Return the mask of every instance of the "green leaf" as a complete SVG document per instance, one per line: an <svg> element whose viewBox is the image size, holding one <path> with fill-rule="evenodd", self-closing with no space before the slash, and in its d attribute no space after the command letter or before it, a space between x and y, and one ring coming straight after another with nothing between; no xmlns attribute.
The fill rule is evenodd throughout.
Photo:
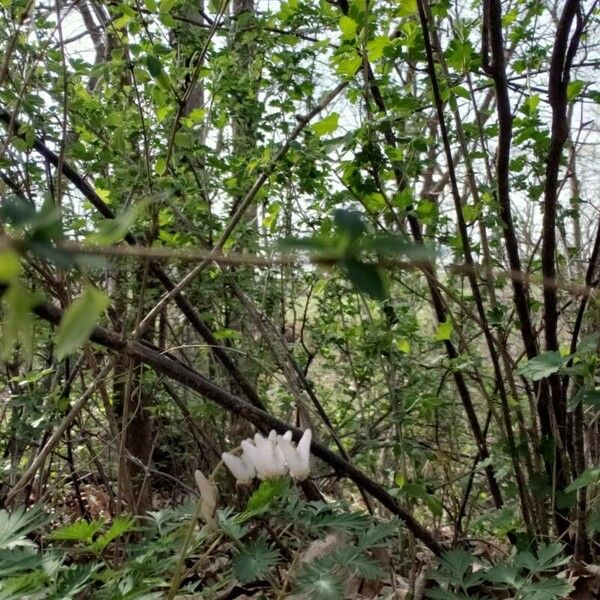
<svg viewBox="0 0 600 600"><path fill-rule="evenodd" d="M248 500L245 511L254 515L260 514L266 511L270 506L272 502L284 496L289 489L289 480L285 477L273 479L262 481L256 491L252 494Z"/></svg>
<svg viewBox="0 0 600 600"><path fill-rule="evenodd" d="M399 0L399 10L400 16L410 16L416 14L418 10L417 0Z"/></svg>
<svg viewBox="0 0 600 600"><path fill-rule="evenodd" d="M122 29L124 28L133 20L131 16L127 15L122 15L114 21L113 26L117 29Z"/></svg>
<svg viewBox="0 0 600 600"><path fill-rule="evenodd" d="M600 483L600 468L588 468L577 478L564 490L566 493L570 493L591 485L595 485Z"/></svg>
<svg viewBox="0 0 600 600"><path fill-rule="evenodd" d="M26 571L30 571L37 568L41 565L41 555L33 548L13 548L11 549L4 549L0 550L0 580L5 577Z"/></svg>
<svg viewBox="0 0 600 600"><path fill-rule="evenodd" d="M277 224L277 219L281 210L281 203L275 202L270 204L267 210L267 214L263 220L263 226L267 228L271 233L275 232Z"/></svg>
<svg viewBox="0 0 600 600"><path fill-rule="evenodd" d="M342 600L344 596L342 579L332 571L331 566L329 561L323 560L305 565L298 579L296 593L312 600Z"/></svg>
<svg viewBox="0 0 600 600"><path fill-rule="evenodd" d="M343 263L347 277L358 291L364 293L373 298L382 301L388 297L388 290L382 272L376 265L369 263L365 263L349 257Z"/></svg>
<svg viewBox="0 0 600 600"><path fill-rule="evenodd" d="M567 407L567 411L570 412L574 411L579 404L583 404L589 406L593 406L596 408L600 408L600 388L588 389L584 388L580 388L574 396L569 401Z"/></svg>
<svg viewBox="0 0 600 600"><path fill-rule="evenodd" d="M583 90L585 88L586 82L579 80L575 80L568 83L567 88L567 101L570 102L574 101L580 94Z"/></svg>
<svg viewBox="0 0 600 600"><path fill-rule="evenodd" d="M14 280L19 274L21 270L21 266L19 256L17 253L11 250L6 250L1 252L0 253L0 283L8 283Z"/></svg>
<svg viewBox="0 0 600 600"><path fill-rule="evenodd" d="M566 597L574 588L568 581L554 577L539 581L528 583L523 586L520 590L521 593L519 597L528 600L553 600Z"/></svg>
<svg viewBox="0 0 600 600"><path fill-rule="evenodd" d="M367 45L368 57L371 62L376 62L383 56L384 50L392 44L388 36L378 36L368 42Z"/></svg>
<svg viewBox="0 0 600 600"><path fill-rule="evenodd" d="M449 340L453 331L453 327L452 322L448 320L438 324L434 337L435 341L442 341Z"/></svg>
<svg viewBox="0 0 600 600"><path fill-rule="evenodd" d="M31 312L39 301L38 297L22 286L19 281L14 281L2 298L4 308L1 322L2 326L0 342L0 360L7 361L18 341L26 355L30 356L33 350L33 320Z"/></svg>
<svg viewBox="0 0 600 600"><path fill-rule="evenodd" d="M228 537L233 540L241 540L248 532L247 526L240 525L239 521L242 521L242 516L234 514L231 508L228 507L224 509L220 509L217 511L218 517L219 529Z"/></svg>
<svg viewBox="0 0 600 600"><path fill-rule="evenodd" d="M338 549L333 553L332 558L345 571L351 571L353 574L365 579L373 580L380 579L384 574L379 562L359 552L352 546L345 546Z"/></svg>
<svg viewBox="0 0 600 600"><path fill-rule="evenodd" d="M250 583L265 576L269 570L279 563L281 559L279 552L270 548L263 539L257 539L242 547L239 553L232 558L232 568L235 578L242 584Z"/></svg>
<svg viewBox="0 0 600 600"><path fill-rule="evenodd" d="M18 547L27 546L32 547L36 545L30 540L26 536L35 531L47 523L48 519L39 506L35 506L29 510L24 507L20 507L16 509L11 513L5 510L0 510L0 550L11 549Z"/></svg>
<svg viewBox="0 0 600 600"><path fill-rule="evenodd" d="M474 221L479 215L480 209L480 205L465 205L462 207L462 211L465 221L468 223Z"/></svg>
<svg viewBox="0 0 600 600"><path fill-rule="evenodd" d="M323 136L333 132L338 128L339 114L334 112L321 120L315 123L310 127L319 137Z"/></svg>
<svg viewBox="0 0 600 600"><path fill-rule="evenodd" d="M362 57L356 54L348 58L342 59L337 65L337 70L338 74L347 78L353 78L361 66L362 62Z"/></svg>
<svg viewBox="0 0 600 600"><path fill-rule="evenodd" d="M153 55L146 55L146 65L150 73L154 78L158 77L162 70L162 65L159 58Z"/></svg>
<svg viewBox="0 0 600 600"><path fill-rule="evenodd" d="M104 246L116 243L120 241L124 238L147 205L147 201L142 201L112 219L105 219L98 224L98 231L91 234L86 238L89 243Z"/></svg>
<svg viewBox="0 0 600 600"><path fill-rule="evenodd" d="M113 520L109 529L95 540L91 547L94 552L100 553L114 540L126 533L135 529L135 520L130 516L120 516Z"/></svg>
<svg viewBox="0 0 600 600"><path fill-rule="evenodd" d="M83 542L90 546L93 544L93 539L103 526L104 522L100 520L93 520L89 522L84 520L80 520L65 525L54 531L50 534L50 538L54 540L64 541Z"/></svg>
<svg viewBox="0 0 600 600"><path fill-rule="evenodd" d="M357 240L360 236L366 232L366 225L360 213L356 211L337 209L334 213L334 222L338 230L342 233L348 236L351 241Z"/></svg>
<svg viewBox="0 0 600 600"><path fill-rule="evenodd" d="M434 495L428 494L426 498L426 503L433 516L440 518L443 514L443 507L442 503L440 499Z"/></svg>
<svg viewBox="0 0 600 600"><path fill-rule="evenodd" d="M366 531L360 533L356 544L358 551L363 552L378 547L385 546L386 542L389 538L397 533L401 523L398 519L393 519L386 522L378 523L369 527Z"/></svg>
<svg viewBox="0 0 600 600"><path fill-rule="evenodd" d="M358 25L355 21L347 16L342 16L339 21L339 25L342 32L342 39L352 39L355 37Z"/></svg>
<svg viewBox="0 0 600 600"><path fill-rule="evenodd" d="M536 570L537 572L552 570L569 562L570 557L564 555L565 545L558 543L551 543L549 544L541 544L537 551L537 556L538 564Z"/></svg>
<svg viewBox="0 0 600 600"><path fill-rule="evenodd" d="M470 70L472 59L474 52L473 46L469 40L460 40L456 38L451 41L446 52L448 64L454 68L458 73L465 73Z"/></svg>
<svg viewBox="0 0 600 600"><path fill-rule="evenodd" d="M461 549L456 549L444 553L440 561L441 565L449 572L455 581L462 581L465 575L470 568L474 561L473 556L465 550Z"/></svg>
<svg viewBox="0 0 600 600"><path fill-rule="evenodd" d="M403 338L400 338L395 340L395 344L397 349L401 352L406 354L410 353L411 348L410 343L407 339Z"/></svg>
<svg viewBox="0 0 600 600"><path fill-rule="evenodd" d="M357 512L340 512L332 511L328 506L321 503L310 503L302 513L297 516L297 520L310 532L319 534L325 529L334 529L341 532L346 532L350 533L362 531L368 528L371 522L365 514Z"/></svg>
<svg viewBox="0 0 600 600"><path fill-rule="evenodd" d="M56 357L61 360L84 344L88 339L96 323L109 305L108 295L89 284L81 296L70 305L65 312L58 328L56 339Z"/></svg>
<svg viewBox="0 0 600 600"><path fill-rule="evenodd" d="M160 176L164 175L166 171L167 167L166 160L164 157L158 157L155 164L155 172Z"/></svg>
<svg viewBox="0 0 600 600"><path fill-rule="evenodd" d="M518 368L517 372L521 375L536 381L540 380L550 375L559 371L559 369L567 363L570 357L561 355L560 351L547 351L529 360Z"/></svg>

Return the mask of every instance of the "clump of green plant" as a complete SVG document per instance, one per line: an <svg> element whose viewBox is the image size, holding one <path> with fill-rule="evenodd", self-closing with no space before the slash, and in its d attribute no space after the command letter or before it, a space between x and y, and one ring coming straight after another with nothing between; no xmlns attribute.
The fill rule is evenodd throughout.
<svg viewBox="0 0 600 600"><path fill-rule="evenodd" d="M535 553L526 550L517 552L507 560L494 565L476 565L474 556L462 549L455 549L444 554L439 563L439 568L431 574L437 583L437 587L427 591L427 597L438 600L490 600L494 598L509 598L513 600L552 600L565 597L573 588L569 582L556 576L556 570L570 560L563 554L564 546L557 543L539 546Z"/></svg>
<svg viewBox="0 0 600 600"><path fill-rule="evenodd" d="M211 598L228 586L258 584L269 598L293 593L317 600L344 598L344 584L349 578L376 579L384 575L383 566L371 555L374 549L389 543L400 527L397 520L380 522L363 513L345 510L342 506L302 500L287 478L264 480L238 513L228 506L217 510L217 527L198 527L201 503L193 502L177 508L151 512L137 520L123 515L109 522L82 520L53 528L41 508L0 513L0 600L85 597L106 600L170 598L184 594L202 594L202 598ZM312 544L327 537L336 536L336 542L327 555L311 552ZM214 576L205 576L205 567L217 558L222 566Z"/></svg>

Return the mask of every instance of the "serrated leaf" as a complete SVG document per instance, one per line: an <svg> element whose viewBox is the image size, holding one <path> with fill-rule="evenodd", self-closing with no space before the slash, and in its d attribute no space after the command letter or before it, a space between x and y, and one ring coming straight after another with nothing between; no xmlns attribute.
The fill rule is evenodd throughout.
<svg viewBox="0 0 600 600"><path fill-rule="evenodd" d="M10 549L22 546L34 546L34 543L25 537L44 525L48 521L48 517L45 515L40 507L36 506L28 510L22 507L16 509L11 513L5 510L0 510L0 549Z"/></svg>
<svg viewBox="0 0 600 600"><path fill-rule="evenodd" d="M519 577L519 569L515 566L507 564L502 564L498 565L495 565L486 572L486 580L492 583L503 584L515 587L518 585Z"/></svg>
<svg viewBox="0 0 600 600"><path fill-rule="evenodd" d="M383 576L383 570L379 562L365 555L352 546L346 546L336 550L331 556L331 559L339 565L341 570L350 571L354 574L366 579L373 580L378 579Z"/></svg>
<svg viewBox="0 0 600 600"><path fill-rule="evenodd" d="M554 600L560 598L565 598L574 588L569 582L563 579L559 579L554 577L526 584L520 590L521 593L519 597L528 600Z"/></svg>
<svg viewBox="0 0 600 600"><path fill-rule="evenodd" d="M400 522L396 519L376 524L371 526L363 533L359 535L356 545L359 551L363 552L370 549L383 546L386 540L387 540L399 530Z"/></svg>
<svg viewBox="0 0 600 600"><path fill-rule="evenodd" d="M90 285L85 289L83 294L68 307L61 320L56 337L56 357L61 360L84 344L88 339L93 329L100 317L109 306L109 299L105 293Z"/></svg>
<svg viewBox="0 0 600 600"><path fill-rule="evenodd" d="M89 583L92 573L100 567L96 564L88 564L84 565L76 565L68 569L60 578L51 595L49 600L65 600L73 598L89 597L89 593L82 597L81 595ZM142 600L143 596L136 594L136 600Z"/></svg>
<svg viewBox="0 0 600 600"><path fill-rule="evenodd" d="M260 514L268 509L272 502L283 497L289 489L289 482L287 478L280 478L262 481L256 491L252 494L248 500L245 511L254 515Z"/></svg>
<svg viewBox="0 0 600 600"><path fill-rule="evenodd" d="M120 516L113 520L109 529L95 540L91 547L92 551L100 553L113 541L125 533L134 530L135 526L135 520L130 516Z"/></svg>
<svg viewBox="0 0 600 600"><path fill-rule="evenodd" d="M152 77L157 78L162 70L162 65L159 58L153 55L147 55L145 60L148 70L152 76Z"/></svg>
<svg viewBox="0 0 600 600"><path fill-rule="evenodd" d="M265 576L269 570L278 564L281 559L279 552L269 547L263 539L257 539L243 546L239 553L234 556L232 560L232 568L233 574L238 581L243 584L249 583Z"/></svg>
<svg viewBox="0 0 600 600"><path fill-rule="evenodd" d="M537 571L545 571L554 569L570 561L569 557L564 555L565 546L559 543L551 543L549 544L541 544L537 551L537 561L538 559Z"/></svg>
<svg viewBox="0 0 600 600"><path fill-rule="evenodd" d="M343 600L343 583L340 576L332 572L328 561L321 561L321 564L310 563L304 567L297 581L296 593L312 600Z"/></svg>
<svg viewBox="0 0 600 600"><path fill-rule="evenodd" d="M297 517L299 521L312 533L319 533L324 529L331 528L341 532L347 532L349 533L364 530L368 528L370 521L365 514L357 512L336 512L321 503L309 503L305 508Z"/></svg>
<svg viewBox="0 0 600 600"><path fill-rule="evenodd" d="M55 530L50 534L50 538L54 540L79 542L83 542L91 546L92 545L94 536L98 533L103 526L103 521L99 520L95 520L88 522L84 520L79 520L61 527Z"/></svg>
<svg viewBox="0 0 600 600"><path fill-rule="evenodd" d="M581 80L575 80L569 82L567 86L567 101L570 102L576 99L585 87L586 83Z"/></svg>
<svg viewBox="0 0 600 600"><path fill-rule="evenodd" d="M322 120L315 123L310 128L319 136L323 136L333 132L338 128L339 114L335 112L333 112Z"/></svg>
<svg viewBox="0 0 600 600"><path fill-rule="evenodd" d="M352 39L355 37L358 25L354 20L349 17L344 15L340 18L339 23L340 29L342 32L342 39Z"/></svg>
<svg viewBox="0 0 600 600"><path fill-rule="evenodd" d="M239 516L233 514L233 510L229 507L224 509L220 509L217 511L219 527L222 532L228 537L233 540L239 540L243 538L248 531L247 527L242 525L238 522Z"/></svg>
<svg viewBox="0 0 600 600"><path fill-rule="evenodd" d="M417 0L399 0L399 12L401 16L408 16L416 14L418 9Z"/></svg>
<svg viewBox="0 0 600 600"><path fill-rule="evenodd" d="M391 42L388 36L378 36L368 42L367 45L368 57L371 62L376 62L382 57L384 52L387 47L391 45Z"/></svg>
<svg viewBox="0 0 600 600"><path fill-rule="evenodd" d="M21 572L33 570L37 568L41 565L41 558L38 552L33 548L18 548L6 549L0 550L0 580L5 577L11 576Z"/></svg>
<svg viewBox="0 0 600 600"><path fill-rule="evenodd" d="M595 485L600 483L600 468L588 468L577 478L564 490L566 493L570 493L591 485Z"/></svg>
<svg viewBox="0 0 600 600"><path fill-rule="evenodd" d="M388 297L388 291L383 274L379 268L375 265L370 263L366 263L350 258L343 262L344 268L347 276L357 290L377 300L382 301Z"/></svg>
<svg viewBox="0 0 600 600"><path fill-rule="evenodd" d="M472 555L465 550L461 549L456 549L444 553L440 561L441 565L449 572L455 581L462 581L465 575L473 563L474 559Z"/></svg>
<svg viewBox="0 0 600 600"><path fill-rule="evenodd" d="M362 59L359 55L355 55L344 59L339 62L337 66L337 73L347 78L351 78L355 76L362 63Z"/></svg>
<svg viewBox="0 0 600 600"><path fill-rule="evenodd" d="M448 320L438 324L434 337L435 341L439 341L450 340L453 329L452 322Z"/></svg>
<svg viewBox="0 0 600 600"><path fill-rule="evenodd" d="M535 381L543 379L556 372L568 362L570 356L564 356L558 351L549 351L541 353L537 356L530 359L518 368L518 373Z"/></svg>
<svg viewBox="0 0 600 600"><path fill-rule="evenodd" d="M434 495L428 494L426 497L426 503L429 509L434 517L441 517L443 514L443 506L441 500Z"/></svg>

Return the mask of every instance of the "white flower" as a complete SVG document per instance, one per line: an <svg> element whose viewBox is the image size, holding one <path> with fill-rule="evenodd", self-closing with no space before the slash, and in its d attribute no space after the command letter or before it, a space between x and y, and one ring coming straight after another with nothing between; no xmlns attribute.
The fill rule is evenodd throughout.
<svg viewBox="0 0 600 600"><path fill-rule="evenodd" d="M310 473L310 448L312 436L311 430L307 429L303 434L296 448L291 441L291 432L288 431L284 436L280 436L278 440L278 447L285 460L291 476L300 481L306 479Z"/></svg>
<svg viewBox="0 0 600 600"><path fill-rule="evenodd" d="M286 474L287 470L284 459L278 448L278 436L273 430L266 439L261 434L257 433L254 437L254 444L248 439L241 442L244 453L249 463L253 465L256 470L259 479L264 479L275 478Z"/></svg>
<svg viewBox="0 0 600 600"><path fill-rule="evenodd" d="M253 464L249 459L247 454L245 451L241 458L234 455L228 452L224 452L222 455L222 460L236 479L238 484L249 484L255 476L256 472Z"/></svg>
<svg viewBox="0 0 600 600"><path fill-rule="evenodd" d="M195 470L195 477L196 483L200 492L201 500L201 513L209 529L215 529L217 525L216 510L218 502L218 490L214 484L208 480L200 470Z"/></svg>

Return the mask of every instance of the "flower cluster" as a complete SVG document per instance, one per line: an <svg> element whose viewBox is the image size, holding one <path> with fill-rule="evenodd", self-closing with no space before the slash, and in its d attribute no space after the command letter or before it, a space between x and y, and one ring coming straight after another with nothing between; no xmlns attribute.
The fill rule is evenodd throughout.
<svg viewBox="0 0 600 600"><path fill-rule="evenodd" d="M292 441L292 434L289 430L282 436L271 430L267 438L258 433L254 435L254 440L246 439L241 442L242 456L238 457L228 452L222 453L222 460L240 484L246 484L251 482L256 475L260 479L275 478L289 473L294 479L301 481L306 479L310 473L310 448L312 435L311 430L307 428L296 446Z"/></svg>

